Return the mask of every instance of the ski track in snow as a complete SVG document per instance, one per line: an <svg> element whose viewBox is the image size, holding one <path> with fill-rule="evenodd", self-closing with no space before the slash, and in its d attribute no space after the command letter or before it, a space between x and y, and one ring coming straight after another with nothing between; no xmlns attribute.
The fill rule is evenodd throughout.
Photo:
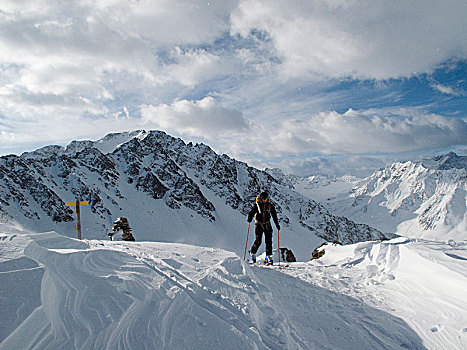
<svg viewBox="0 0 467 350"><path fill-rule="evenodd" d="M298 349L460 349L465 347L467 336L466 307L461 296L464 291L466 273L462 247L446 251L435 245L435 250L404 240L382 243L368 242L342 247L329 247L322 260L304 263L291 263L289 268L281 270L248 265L235 254L224 250L171 243L140 242L78 241L51 232L39 234L0 234L0 308L3 321L0 330L0 349ZM442 285L432 287L426 275L434 272L443 274ZM453 287L461 288L447 293L444 289L457 278L460 282ZM423 275L417 278L411 269L418 269L424 265Z"/></svg>

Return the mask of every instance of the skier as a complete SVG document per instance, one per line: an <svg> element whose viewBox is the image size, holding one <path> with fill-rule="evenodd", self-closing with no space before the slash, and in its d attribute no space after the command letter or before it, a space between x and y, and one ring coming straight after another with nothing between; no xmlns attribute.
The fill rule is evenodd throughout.
<svg viewBox="0 0 467 350"><path fill-rule="evenodd" d="M110 239L113 240L113 237L116 233L118 231L121 229L123 231L122 240L129 241L135 241L135 239L131 233L131 229L128 222L127 218L123 217L118 217L113 224L111 233L109 233Z"/></svg>
<svg viewBox="0 0 467 350"><path fill-rule="evenodd" d="M260 246L261 246L263 233L265 237L266 253L266 258L264 264L273 265L272 252L272 235L273 231L270 221L271 215L278 231L280 227L275 208L273 204L269 202L269 197L267 192L263 192L256 198L256 202L252 207L248 215L247 220L250 224L254 216L255 220L255 234L256 238L250 250L250 258L254 264L256 261L256 253Z"/></svg>

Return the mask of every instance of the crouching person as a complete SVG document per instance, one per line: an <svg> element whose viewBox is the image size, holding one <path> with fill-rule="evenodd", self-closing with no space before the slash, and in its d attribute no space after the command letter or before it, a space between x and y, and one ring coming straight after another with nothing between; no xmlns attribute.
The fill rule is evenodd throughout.
<svg viewBox="0 0 467 350"><path fill-rule="evenodd" d="M122 230L123 233L121 239L125 241L135 241L135 239L131 232L132 229L130 227L127 218L123 217L119 217L119 218L115 220L112 227L112 231L109 235L111 240L115 240L115 235L120 231L118 230Z"/></svg>

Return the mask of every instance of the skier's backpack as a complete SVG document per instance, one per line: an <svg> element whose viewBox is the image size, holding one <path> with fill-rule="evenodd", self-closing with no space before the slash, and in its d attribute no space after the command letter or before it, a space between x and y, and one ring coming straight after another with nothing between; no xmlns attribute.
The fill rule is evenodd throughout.
<svg viewBox="0 0 467 350"><path fill-rule="evenodd" d="M268 195L267 192L263 192L256 197L256 205L258 209L258 213L254 215L255 222L256 224L259 220L257 219L257 215L259 214L263 215L263 219L265 217L262 211L261 210L260 204L262 201L262 199L268 199ZM267 213L271 211L271 206L269 202L270 201L266 202L268 205L264 207L264 211Z"/></svg>
<svg viewBox="0 0 467 350"><path fill-rule="evenodd" d="M290 262L296 262L296 259L293 253L290 249L286 248L280 248L281 256L283 261Z"/></svg>

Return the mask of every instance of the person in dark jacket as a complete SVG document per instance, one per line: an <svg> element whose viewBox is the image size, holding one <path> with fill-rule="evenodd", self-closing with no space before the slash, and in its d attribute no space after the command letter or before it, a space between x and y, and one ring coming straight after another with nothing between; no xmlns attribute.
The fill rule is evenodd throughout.
<svg viewBox="0 0 467 350"><path fill-rule="evenodd" d="M111 240L113 240L115 234L121 229L123 232L122 239L126 241L135 241L135 239L131 232L132 230L129 225L128 219L124 217L118 217L120 218L116 219L112 227L112 231L109 235Z"/></svg>
<svg viewBox="0 0 467 350"><path fill-rule="evenodd" d="M251 223L252 219L255 218L255 234L256 238L250 250L250 255L252 262L256 262L256 253L260 246L261 246L263 233L265 237L266 253L266 258L265 263L269 264L273 264L272 255L272 232L273 234L272 226L269 219L272 217L277 229L280 230L280 227L275 207L269 200L268 192L263 192L256 198L256 202L252 207L248 215L247 221Z"/></svg>

